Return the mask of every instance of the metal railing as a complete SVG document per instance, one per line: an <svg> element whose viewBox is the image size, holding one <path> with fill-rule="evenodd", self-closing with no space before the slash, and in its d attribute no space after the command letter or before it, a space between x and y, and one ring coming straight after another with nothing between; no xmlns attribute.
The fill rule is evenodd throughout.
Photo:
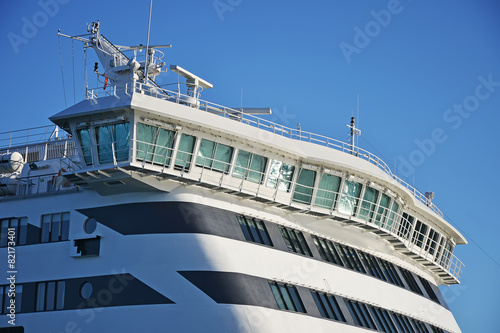
<svg viewBox="0 0 500 333"><path fill-rule="evenodd" d="M233 165L224 161L209 157L201 157L192 153L161 147L166 154L162 155L155 154L151 150L155 145L147 142L147 149L143 151L137 150L137 154L143 156L139 161L144 169L148 165L160 167L162 173L173 173L180 177L194 179L198 182L210 184L238 192L245 192L290 206L303 206L301 210L306 211L313 211L327 215L345 216L347 221L366 225L374 229L380 230L399 240L406 250L419 256L436 265L458 280L464 265L452 252L453 248L450 241L426 224L425 233L416 229L417 218L405 214L399 202L397 212L391 209L393 203L398 201L393 196L386 207L381 204L381 200L371 201L363 199L363 192L357 197L345 194L340 187L338 192L303 185L295 181L289 181L288 189L279 189L278 182L282 180L279 176L276 182L268 183L268 174L246 167ZM285 198L277 195L278 192L286 193ZM257 177L247 177L253 172ZM440 237L433 237L431 230ZM379 191L378 198L383 192ZM294 195L299 192L299 196Z"/></svg>
<svg viewBox="0 0 500 333"><path fill-rule="evenodd" d="M243 113L242 111L226 107L200 99L195 99L197 103L192 103L193 97L186 94L181 93L179 89L174 91L149 86L139 82L128 83L121 91L129 95L134 92L141 93L157 98L191 106L203 111L207 112L244 123L254 127L268 131L278 135L301 141L309 142L337 150L362 159L378 167L408 190L415 198L443 218L443 214L436 205L423 194L414 187L394 174L386 163L380 158L374 154L359 147L352 147L351 144L321 135L297 129L290 128L258 117L253 115ZM115 94L119 93L121 89L112 89L105 91L101 88L89 89L89 98L96 98L111 94Z"/></svg>

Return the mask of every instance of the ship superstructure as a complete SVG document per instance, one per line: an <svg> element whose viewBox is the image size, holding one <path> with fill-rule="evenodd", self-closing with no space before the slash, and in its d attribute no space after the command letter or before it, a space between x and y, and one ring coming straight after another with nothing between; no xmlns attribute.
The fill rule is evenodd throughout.
<svg viewBox="0 0 500 333"><path fill-rule="evenodd" d="M424 195L396 176L380 158L354 145L297 129L288 128L254 115L271 112L264 108L229 108L202 100L200 92L214 85L175 64L168 68L186 79L184 85L162 86L154 82L165 66L159 46L117 47L100 34L99 23L93 23L87 35L74 37L97 52L101 65L94 68L103 85L86 91L88 98L49 118L56 125L1 135L0 164L0 212L1 232L0 249L7 257L9 233L14 234L16 261L16 323L27 332L76 330L98 332L120 331L127 332L258 332L313 331L365 332L369 329L384 332L461 332L437 286L458 284L463 265L453 254L454 246L467 243L464 237L446 221L429 194ZM2 285L2 314L9 314L9 285ZM9 316L2 316L0 326L8 326ZM144 50L145 59L138 59L137 50Z"/></svg>

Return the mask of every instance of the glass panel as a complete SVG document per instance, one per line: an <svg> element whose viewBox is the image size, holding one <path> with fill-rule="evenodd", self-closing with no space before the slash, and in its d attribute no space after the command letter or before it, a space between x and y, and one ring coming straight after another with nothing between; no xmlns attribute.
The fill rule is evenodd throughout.
<svg viewBox="0 0 500 333"><path fill-rule="evenodd" d="M262 243L260 236L254 221L253 218L246 218L246 220L248 224L254 242Z"/></svg>
<svg viewBox="0 0 500 333"><path fill-rule="evenodd" d="M47 214L42 216L42 223L41 238L41 242L49 242L50 238L51 222L51 214Z"/></svg>
<svg viewBox="0 0 500 333"><path fill-rule="evenodd" d="M269 284L270 286L276 301L277 301L278 307L281 309L287 309L285 305L284 301L278 288L277 284L273 282L269 282Z"/></svg>
<svg viewBox="0 0 500 333"><path fill-rule="evenodd" d="M250 159L251 154L248 152L243 150L239 150L234 169L233 174L234 177L240 178L244 178L247 176Z"/></svg>
<svg viewBox="0 0 500 333"><path fill-rule="evenodd" d="M328 318L326 311L326 309L322 302L319 298L319 293L315 292L311 292L315 302L319 310L322 317L327 318Z"/></svg>
<svg viewBox="0 0 500 333"><path fill-rule="evenodd" d="M335 319L338 320L345 322L345 319L342 313L339 308L339 306L337 302L334 297L335 296L328 295L327 297L330 305L335 315Z"/></svg>
<svg viewBox="0 0 500 333"><path fill-rule="evenodd" d="M77 135L79 142L79 143L82 148L83 155L85 162L88 166L92 164L92 145L90 133L90 129L86 128L87 129L78 129L77 131Z"/></svg>
<svg viewBox="0 0 500 333"><path fill-rule="evenodd" d="M52 219L51 234L50 241L53 242L57 241L60 239L60 235L61 229L60 231L61 219L61 214L57 213L56 214L52 214Z"/></svg>
<svg viewBox="0 0 500 333"><path fill-rule="evenodd" d="M129 154L130 123L122 123L118 124L114 124L113 126L115 142L115 149L116 161L124 161L128 160Z"/></svg>
<svg viewBox="0 0 500 333"><path fill-rule="evenodd" d="M304 313L306 313L299 295L295 287L293 286L287 286L287 290L288 290L290 294L294 305L295 305L296 311Z"/></svg>
<svg viewBox="0 0 500 333"><path fill-rule="evenodd" d="M60 239L63 240L68 240L69 238L69 229L70 217L70 213L68 212L64 212L66 213L62 213L61 235Z"/></svg>
<svg viewBox="0 0 500 333"><path fill-rule="evenodd" d="M154 163L167 166L170 165L170 158L172 154L172 150L174 141L175 132L161 128L160 127L158 134L156 142L156 146L154 148L154 156L153 161Z"/></svg>
<svg viewBox="0 0 500 333"><path fill-rule="evenodd" d="M291 182L293 177L295 167L293 165L284 163L281 165L280 178L278 184L278 189L282 191L289 191L291 186Z"/></svg>
<svg viewBox="0 0 500 333"><path fill-rule="evenodd" d="M284 240L286 245L290 251L295 252L294 248L292 244L289 236L287 230L283 227L279 226L280 231Z"/></svg>
<svg viewBox="0 0 500 333"><path fill-rule="evenodd" d="M155 141L158 128L153 126L148 125L141 123L137 123L137 128L136 132L137 140L137 153L136 151L137 160L144 160L147 154L146 161L151 162L152 159L153 145Z"/></svg>
<svg viewBox="0 0 500 333"><path fill-rule="evenodd" d="M292 230L288 229L288 233L290 236L291 241L294 248L294 252L301 253L299 254L304 254L296 234L294 230Z"/></svg>
<svg viewBox="0 0 500 333"><path fill-rule="evenodd" d="M65 281L61 281L57 282L57 290L56 309L59 310L64 309L65 289Z"/></svg>
<svg viewBox="0 0 500 333"><path fill-rule="evenodd" d="M37 294L36 311L44 311L45 307L45 283L38 283L37 288Z"/></svg>
<svg viewBox="0 0 500 333"><path fill-rule="evenodd" d="M273 160L272 160L267 180L266 186L272 188L276 188L280 174L281 167L283 163L281 161Z"/></svg>
<svg viewBox="0 0 500 333"><path fill-rule="evenodd" d="M296 233L301 247L305 255L311 256L312 258L312 255L309 248L304 236L301 231L297 231Z"/></svg>
<svg viewBox="0 0 500 333"><path fill-rule="evenodd" d="M440 234L433 229L430 229L429 236L429 237L426 243L425 249L427 252L428 250L430 254L433 255L437 246L437 244Z"/></svg>
<svg viewBox="0 0 500 333"><path fill-rule="evenodd" d="M191 167L192 155L193 151L195 142L195 137L190 135L182 134L180 140L176 157L175 166L187 170Z"/></svg>
<svg viewBox="0 0 500 333"><path fill-rule="evenodd" d="M97 146L98 156L98 160L101 164L113 162L113 146L112 148L113 139L112 126L101 126L96 128Z"/></svg>
<svg viewBox="0 0 500 333"><path fill-rule="evenodd" d="M246 222L245 217L241 216L237 216L237 219L239 223L246 240L251 241L253 241L250 231Z"/></svg>
<svg viewBox="0 0 500 333"><path fill-rule="evenodd" d="M197 165L202 167L206 167L210 168L212 165L212 159L214 154L215 148L215 142L204 139L202 139L199 150L198 151L198 156L196 162Z"/></svg>
<svg viewBox="0 0 500 333"><path fill-rule="evenodd" d="M324 305L326 311L328 315L328 318L333 319L335 319L335 316L330 306L326 295L322 293L319 293L319 296L323 305Z"/></svg>
<svg viewBox="0 0 500 333"><path fill-rule="evenodd" d="M9 223L9 219L5 219L1 220L0 241L0 246L2 247L6 247L8 243L8 233Z"/></svg>
<svg viewBox="0 0 500 333"><path fill-rule="evenodd" d="M27 217L24 217L20 219L20 225L19 230L18 241L19 245L21 245L26 244L27 238L27 231L28 225L27 227L28 222L27 221Z"/></svg>
<svg viewBox="0 0 500 333"><path fill-rule="evenodd" d="M361 184L353 181L346 180L345 183L339 206L338 211L343 214L353 215L356 211L362 186Z"/></svg>
<svg viewBox="0 0 500 333"><path fill-rule="evenodd" d="M422 247L422 245L428 229L427 225L418 220L417 221L416 225L412 238L412 242L418 246L418 247Z"/></svg>
<svg viewBox="0 0 500 333"><path fill-rule="evenodd" d="M359 212L359 217L367 221L371 221L375 208L379 193L379 191L375 189L370 187L366 187L366 188L361 205L360 214Z"/></svg>
<svg viewBox="0 0 500 333"><path fill-rule="evenodd" d="M408 213L403 213L398 231L398 236L405 238L403 239L408 239L410 234L411 229L413 225L414 217L407 214Z"/></svg>
<svg viewBox="0 0 500 333"><path fill-rule="evenodd" d="M315 205L321 207L329 209L333 208L340 186L341 178L333 175L323 173L319 184L317 193L315 201Z"/></svg>
<svg viewBox="0 0 500 333"><path fill-rule="evenodd" d="M213 166L213 170L228 172L229 170L232 156L233 148L229 146L221 144L217 144L217 145L214 158Z"/></svg>
<svg viewBox="0 0 500 333"><path fill-rule="evenodd" d="M379 206L375 220L375 224L379 226L383 225L388 214L388 211L391 198L387 195L386 194L382 194L382 196L380 200Z"/></svg>
<svg viewBox="0 0 500 333"><path fill-rule="evenodd" d="M293 197L293 201L306 204L310 204L311 202L314 184L315 182L316 171L309 170L305 169L300 169L298 178Z"/></svg>
<svg viewBox="0 0 500 333"><path fill-rule="evenodd" d="M399 209L399 205L395 202L393 202L392 206L391 211L388 218L387 223L384 227L388 230L391 230L393 222Z"/></svg>
<svg viewBox="0 0 500 333"><path fill-rule="evenodd" d="M289 293L286 286L282 284L278 284L279 288L287 309L290 310L296 311L296 309L293 303Z"/></svg>
<svg viewBox="0 0 500 333"><path fill-rule="evenodd" d="M252 157L250 165L250 170L248 176L248 180L257 183L261 183L264 177L264 174L267 162L267 158L264 157L259 155L253 154L252 153Z"/></svg>
<svg viewBox="0 0 500 333"><path fill-rule="evenodd" d="M55 301L56 283L54 282L49 282L47 283L46 300L46 305L45 310L50 311L54 310L55 308Z"/></svg>
<svg viewBox="0 0 500 333"><path fill-rule="evenodd" d="M273 246L272 242L268 234L267 230L263 221L256 221L257 227L258 227L261 238L263 240L264 244L269 246Z"/></svg>

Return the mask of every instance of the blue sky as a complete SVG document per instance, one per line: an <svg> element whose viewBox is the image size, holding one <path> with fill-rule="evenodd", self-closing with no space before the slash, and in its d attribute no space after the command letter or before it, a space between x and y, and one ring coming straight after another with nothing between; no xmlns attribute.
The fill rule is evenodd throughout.
<svg viewBox="0 0 500 333"><path fill-rule="evenodd" d="M166 53L166 64L178 64L214 84L214 89L204 92L202 98L228 106L240 106L271 107L274 113L268 119L292 127L301 122L302 129L347 141L347 124L360 96L360 146L380 156L404 178L422 191L436 192L435 202L448 218L469 240L469 245L456 247L455 253L466 265L460 285L444 289L447 300L464 332L498 332L500 286L498 282L500 256L496 246L500 224L495 214L496 190L499 186L500 149L497 134L500 106L500 4L493 0L465 1L461 0L339 1L194 0L190 1L154 1L150 43L174 45ZM1 132L49 124L48 117L65 108L58 43L57 30L71 35L85 33L85 23L101 19L101 32L116 44L133 45L146 42L149 1L127 1L26 0L0 2L0 26L3 40L0 61L3 65L1 86L2 108ZM75 73L73 77L71 40L61 39L66 98L68 106L83 98L82 46L74 43ZM177 77L171 73L166 79L175 82Z"/></svg>

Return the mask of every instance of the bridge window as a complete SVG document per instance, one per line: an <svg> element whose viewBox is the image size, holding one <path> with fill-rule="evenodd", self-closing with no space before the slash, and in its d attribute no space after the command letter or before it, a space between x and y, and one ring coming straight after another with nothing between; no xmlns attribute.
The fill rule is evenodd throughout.
<svg viewBox="0 0 500 333"><path fill-rule="evenodd" d="M198 166L225 173L229 172L230 165L233 152L233 148L229 146L211 141L204 139L202 139L198 153L196 164Z"/></svg>
<svg viewBox="0 0 500 333"><path fill-rule="evenodd" d="M427 233L428 227L427 225L418 220L417 221L414 232L413 233L412 239L412 243L416 244L418 247L422 247L424 239Z"/></svg>
<svg viewBox="0 0 500 333"><path fill-rule="evenodd" d="M196 138L193 136L185 134L182 134L179 144L175 162L175 168L179 169L188 170L190 169L192 159L193 155L194 146Z"/></svg>
<svg viewBox="0 0 500 333"><path fill-rule="evenodd" d="M317 206L325 208L330 209L334 208L337 198L341 182L341 178L330 174L323 173L320 180L316 197L315 202L315 206Z"/></svg>
<svg viewBox="0 0 500 333"><path fill-rule="evenodd" d="M300 169L293 197L293 201L305 204L310 204L312 199L312 194L314 189L314 185L316 176L316 171L305 169Z"/></svg>
<svg viewBox="0 0 500 333"><path fill-rule="evenodd" d="M366 187L361 206L359 217L367 221L371 221L373 217L375 209L379 194L379 191L375 189L370 187Z"/></svg>
<svg viewBox="0 0 500 333"><path fill-rule="evenodd" d="M265 174L265 170L267 162L267 158L263 156L251 153L243 150L239 150L234 169L233 176L238 178L242 178L256 183L260 183L263 181Z"/></svg>
<svg viewBox="0 0 500 333"><path fill-rule="evenodd" d="M96 127L97 148L98 154L98 159L101 164L114 162L124 161L128 160L129 150L130 123L118 123L120 124L115 124Z"/></svg>
<svg viewBox="0 0 500 333"><path fill-rule="evenodd" d="M390 230L397 215L397 213L399 210L399 205L395 202L393 202L389 216L387 220L387 224L383 225L384 228Z"/></svg>
<svg viewBox="0 0 500 333"><path fill-rule="evenodd" d="M174 141L175 133L174 131L169 130L154 126L148 125L141 123L137 123L137 150L136 155L137 160L148 162L161 165L169 165Z"/></svg>
<svg viewBox="0 0 500 333"><path fill-rule="evenodd" d="M384 194L382 194L382 196L380 200L379 206L375 220L375 224L379 226L384 225L387 216L389 212L389 206L391 199L388 195Z"/></svg>
<svg viewBox="0 0 500 333"><path fill-rule="evenodd" d="M354 215L357 209L362 186L360 183L352 181L346 180L345 183L342 196L340 202L338 211L343 214Z"/></svg>
<svg viewBox="0 0 500 333"><path fill-rule="evenodd" d="M403 213L397 235L405 239L408 239L413 225L414 219L414 217L407 214L408 213Z"/></svg>
<svg viewBox="0 0 500 333"><path fill-rule="evenodd" d="M429 232L429 235L426 243L425 250L429 252L429 254L433 255L434 254L438 243L437 244L440 234L433 229L431 228Z"/></svg>
<svg viewBox="0 0 500 333"><path fill-rule="evenodd" d="M91 165L93 163L92 156L92 144L91 140L90 129L88 128L84 128L82 129L78 129L77 132L77 137L79 141L79 143L82 149L84 160L87 165Z"/></svg>
<svg viewBox="0 0 500 333"><path fill-rule="evenodd" d="M277 188L281 191L290 191L291 181L293 176L294 170L294 166L290 164L285 163L276 160L272 160L268 177L267 182L267 186L273 188Z"/></svg>

